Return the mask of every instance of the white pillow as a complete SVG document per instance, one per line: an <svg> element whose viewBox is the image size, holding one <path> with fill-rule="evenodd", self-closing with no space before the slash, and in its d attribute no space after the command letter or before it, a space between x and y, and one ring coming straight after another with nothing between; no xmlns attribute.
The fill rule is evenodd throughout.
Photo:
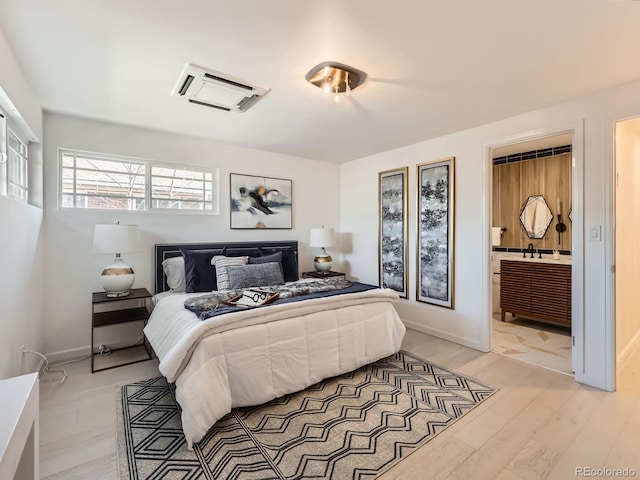
<svg viewBox="0 0 640 480"><path fill-rule="evenodd" d="M162 263L164 273L166 277L166 282L171 291L185 291L186 287L184 258L180 255L175 257L167 258Z"/></svg>
<svg viewBox="0 0 640 480"><path fill-rule="evenodd" d="M229 276L226 267L233 265L236 266L247 265L249 256L229 257L217 255L212 257L211 264L215 266L216 272L217 286L218 290L228 290L230 287Z"/></svg>

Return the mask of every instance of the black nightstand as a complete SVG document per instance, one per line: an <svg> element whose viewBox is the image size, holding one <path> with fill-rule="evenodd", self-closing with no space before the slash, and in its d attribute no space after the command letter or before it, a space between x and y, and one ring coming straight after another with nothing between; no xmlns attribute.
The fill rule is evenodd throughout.
<svg viewBox="0 0 640 480"><path fill-rule="evenodd" d="M346 280L346 274L341 272L329 271L327 272L310 271L302 273L302 278L314 278L319 279L339 277L343 277L344 280Z"/></svg>
<svg viewBox="0 0 640 480"><path fill-rule="evenodd" d="M112 353L117 351L137 348L144 351L140 353L146 353L143 358L116 364L101 368L95 368L95 356L101 356L99 352L94 352L94 329L131 322L142 321L144 328L150 315L150 307L151 295L146 288L131 289L128 296L122 297L107 297L106 292L93 292L92 297L91 362L91 373L149 360L153 357L151 348L143 334L143 343L110 350Z"/></svg>

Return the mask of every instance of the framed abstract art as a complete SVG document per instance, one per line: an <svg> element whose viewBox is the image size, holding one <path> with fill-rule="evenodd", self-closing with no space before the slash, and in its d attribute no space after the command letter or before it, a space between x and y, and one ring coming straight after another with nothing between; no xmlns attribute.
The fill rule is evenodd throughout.
<svg viewBox="0 0 640 480"><path fill-rule="evenodd" d="M408 201L407 196L408 166L396 169L384 171L378 174L379 246L378 250L379 264L379 285L383 288L389 288L397 291L402 298L408 298L407 245L407 221Z"/></svg>
<svg viewBox="0 0 640 480"><path fill-rule="evenodd" d="M230 173L230 228L235 229L292 229L292 181L285 179Z"/></svg>
<svg viewBox="0 0 640 480"><path fill-rule="evenodd" d="M454 309L454 177L454 157L444 159L420 164L417 167L418 179L417 266L417 301Z"/></svg>

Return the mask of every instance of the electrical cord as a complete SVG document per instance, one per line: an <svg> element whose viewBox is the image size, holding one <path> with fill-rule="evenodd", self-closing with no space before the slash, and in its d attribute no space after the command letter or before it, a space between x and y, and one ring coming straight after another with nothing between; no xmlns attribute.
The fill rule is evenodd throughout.
<svg viewBox="0 0 640 480"><path fill-rule="evenodd" d="M23 347L22 352L25 353L29 353L34 354L41 357L45 361L45 365L42 370L42 374L46 377L48 382L54 386L58 386L62 384L67 378L67 372L63 369L58 369L60 370L50 368L49 361L47 357L41 353L36 351L25 349ZM62 377L57 383L53 383L51 379L48 374L51 373L62 373Z"/></svg>
<svg viewBox="0 0 640 480"><path fill-rule="evenodd" d="M102 356L107 356L111 354L113 350L105 345L101 344L98 346L98 350L97 353L98 353ZM146 337L142 336L134 344L130 345L132 347L145 345L145 338Z"/></svg>
<svg viewBox="0 0 640 480"><path fill-rule="evenodd" d="M74 363L80 362L87 359L91 357L91 354L86 354L88 355L71 360L64 361L50 364L50 367L57 367Z"/></svg>
<svg viewBox="0 0 640 480"><path fill-rule="evenodd" d="M112 352L110 348L102 344L101 343L98 347L98 352L96 352L100 354L100 356L107 356L111 354Z"/></svg>
<svg viewBox="0 0 640 480"><path fill-rule="evenodd" d="M61 385L68 378L66 370L62 369L55 369L58 367L83 361L91 357L92 353L83 356L76 359L55 363L50 363L46 356L39 352L23 348L22 349L22 353L30 353L39 356L44 360L45 364L44 368L42 370L42 374L44 375L48 382L55 386ZM111 354L112 350L104 345L100 345L101 348L98 353L102 356L106 356ZM53 383L48 374L51 373L60 373L64 376L56 383ZM135 345L144 345L144 335Z"/></svg>

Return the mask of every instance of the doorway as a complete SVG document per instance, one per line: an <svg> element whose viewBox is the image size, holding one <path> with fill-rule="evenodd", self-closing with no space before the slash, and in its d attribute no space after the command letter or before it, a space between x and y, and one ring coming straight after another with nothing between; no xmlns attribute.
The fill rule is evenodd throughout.
<svg viewBox="0 0 640 480"><path fill-rule="evenodd" d="M492 180L491 225L492 229L491 256L491 350L496 353L566 374L572 375L571 275L572 267L572 203L573 133L562 133L491 148Z"/></svg>
<svg viewBox="0 0 640 480"><path fill-rule="evenodd" d="M640 117L615 122L615 250L615 332L617 389L624 388L634 376L629 374L633 357L637 359L640 348L640 318L637 313L640 306L640 298L638 294L639 283L637 273L640 266L640 257L637 253L637 240L640 233ZM637 379L638 368L634 372Z"/></svg>

